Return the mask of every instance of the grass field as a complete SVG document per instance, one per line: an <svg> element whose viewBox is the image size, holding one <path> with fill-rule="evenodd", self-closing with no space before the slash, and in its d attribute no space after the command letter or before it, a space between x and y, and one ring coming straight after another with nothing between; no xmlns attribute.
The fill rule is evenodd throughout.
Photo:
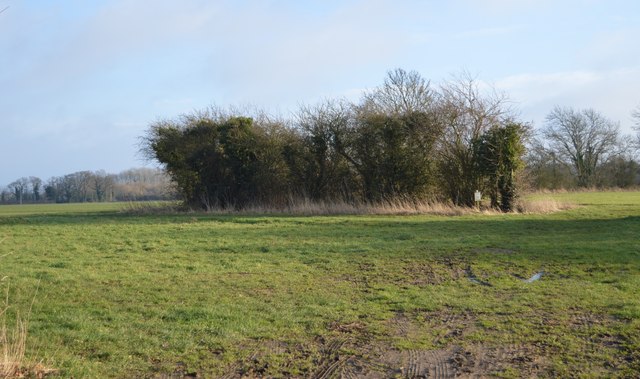
<svg viewBox="0 0 640 379"><path fill-rule="evenodd" d="M91 378L106 377L291 377L417 377L430 373L444 379L453 375L519 377L637 377L640 373L640 192L556 194L581 206L548 215L380 216L335 216L309 217L208 215L204 214L134 215L121 212L118 204L23 206L0 207L0 277L12 306L9 318L32 307L27 344L28 363L40 362L56 370L59 377ZM540 280L525 281L543 271Z"/></svg>

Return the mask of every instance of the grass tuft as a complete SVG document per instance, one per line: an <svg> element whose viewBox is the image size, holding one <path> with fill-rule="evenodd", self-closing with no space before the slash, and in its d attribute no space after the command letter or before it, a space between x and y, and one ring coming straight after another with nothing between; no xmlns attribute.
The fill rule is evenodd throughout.
<svg viewBox="0 0 640 379"><path fill-rule="evenodd" d="M15 326L11 329L7 324L7 314L9 309L8 294L8 290L0 314L0 378L10 378L17 377L24 365L25 352L28 324L28 319L22 319L19 313L16 314Z"/></svg>

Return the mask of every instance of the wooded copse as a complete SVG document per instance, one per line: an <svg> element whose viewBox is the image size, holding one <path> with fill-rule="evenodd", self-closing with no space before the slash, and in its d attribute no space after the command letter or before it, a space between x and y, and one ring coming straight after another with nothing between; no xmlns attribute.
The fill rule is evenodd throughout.
<svg viewBox="0 0 640 379"><path fill-rule="evenodd" d="M59 203L150 200L158 200L171 199L175 197L169 177L161 170L149 168L134 168L115 174L109 174L102 170L98 171L81 171L57 177L52 177L45 182L37 177L22 177L12 182L0 190L0 204L15 203L19 204L28 203L54 202Z"/></svg>
<svg viewBox="0 0 640 379"><path fill-rule="evenodd" d="M417 73L398 69L389 73L383 85L365 94L357 104L342 100L327 100L315 106L302 107L293 120L277 119L256 111L250 117L237 111L213 108L153 124L143 138L143 150L148 157L161 163L173 180L182 199L193 208L240 208L250 205L284 206L293 199L307 199L313 201L343 201L355 203L374 203L399 199L437 201L449 200L456 205L474 205L473 191L487 189L492 195L492 203L506 210L511 209L522 167L523 143L529 127L516 120L504 97L494 94L487 96L481 93L477 82L467 76L449 83L436 90ZM509 138L496 138L508 134Z"/></svg>
<svg viewBox="0 0 640 379"><path fill-rule="evenodd" d="M175 184L179 195L189 206L196 208L239 208L258 205L280 207L299 199L321 202L377 203L397 200L447 202L460 206L474 206L474 191L482 191L494 207L506 211L513 209L515 199L523 188L564 188L598 186L629 186L638 184L638 164L632 159L631 150L622 143L618 126L595 111L557 108L551 112L542 133L536 136L531 125L519 119L506 96L493 91L482 91L479 82L465 74L436 88L417 73L398 69L389 72L382 86L365 93L358 102L330 99L313 106L304 106L289 120L271 116L261 111L211 108L152 124L142 139L142 150L148 158L161 163ZM566 124L574 126L574 134L557 132ZM553 178L548 180L549 170L553 170Z"/></svg>

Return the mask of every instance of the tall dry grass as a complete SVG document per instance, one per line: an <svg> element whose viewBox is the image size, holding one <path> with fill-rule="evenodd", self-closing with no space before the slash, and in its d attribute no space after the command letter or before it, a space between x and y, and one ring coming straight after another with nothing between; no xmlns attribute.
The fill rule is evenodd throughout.
<svg viewBox="0 0 640 379"><path fill-rule="evenodd" d="M356 203L341 201L313 201L302 197L288 200L284 205L276 206L261 204L250 205L239 209L232 207L225 207L211 208L206 211L207 214L226 215L281 215L304 216L339 215L432 215L455 216L474 214L503 214L498 210L483 205L479 208L462 207L453 205L449 203L398 199L373 203ZM514 213L550 213L573 208L572 204L564 203L553 199L531 200L522 199L517 202ZM155 203L131 203L124 211L128 213L141 215L150 214L169 214L182 211L175 203L157 202Z"/></svg>
<svg viewBox="0 0 640 379"><path fill-rule="evenodd" d="M28 325L28 321L29 317L23 318L16 312L14 327L9 327L7 323L7 315L10 308L9 304L8 287L0 312L0 378L12 378L21 376L21 372L24 367L24 363Z"/></svg>
<svg viewBox="0 0 640 379"><path fill-rule="evenodd" d="M50 374L57 372L45 366L42 362L34 363L27 363L25 356L27 344L28 327L31 314L37 293L37 288L26 315L23 315L17 310L12 309L9 302L9 286L7 285L2 303L0 305L0 379L19 378L44 378ZM6 282L7 277L0 278L0 283ZM12 313L10 318L8 313Z"/></svg>
<svg viewBox="0 0 640 379"><path fill-rule="evenodd" d="M232 213L263 214L317 215L430 215L457 216L473 214L491 215L496 214L503 214L500 210L494 209L482 204L479 208L456 206L450 203L396 199L377 203L364 203L356 204L344 202L317 202L301 199L292 202L285 208L273 208L262 206L248 207L240 211L228 210L220 210L224 212ZM531 200L521 199L517 203L513 213L551 213L574 208L574 204L559 201L550 199Z"/></svg>
<svg viewBox="0 0 640 379"><path fill-rule="evenodd" d="M559 201L555 199L549 198L543 198L545 199L527 200L521 199L517 201L516 206L516 210L518 213L535 214L544 214L557 212L574 208L577 206L576 204L564 201Z"/></svg>

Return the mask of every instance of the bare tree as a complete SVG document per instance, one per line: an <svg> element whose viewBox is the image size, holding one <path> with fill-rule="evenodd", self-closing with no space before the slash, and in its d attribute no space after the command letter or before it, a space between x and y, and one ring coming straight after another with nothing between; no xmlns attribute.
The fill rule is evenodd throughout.
<svg viewBox="0 0 640 379"><path fill-rule="evenodd" d="M593 109L577 110L570 108L555 107L546 118L546 125L542 132L548 141L550 149L568 165L572 167L577 178L577 184L582 187L588 187L594 185L599 165L618 153L619 141L619 127L618 123L611 121Z"/></svg>
<svg viewBox="0 0 640 379"><path fill-rule="evenodd" d="M113 176L108 174L103 170L100 170L93 173L92 177L90 178L91 186L94 191L96 201L102 202L105 201L112 201L113 187L114 182L113 180Z"/></svg>
<svg viewBox="0 0 640 379"><path fill-rule="evenodd" d="M388 72L383 85L370 92L365 93L363 102L361 106L367 109L369 112L389 114L404 114L416 112L425 112L431 108L434 102L434 93L430 86L430 82L426 81L417 71L406 71L400 68Z"/></svg>
<svg viewBox="0 0 640 379"><path fill-rule="evenodd" d="M442 85L438 102L438 114L444 129L444 136L440 140L439 152L440 170L445 192L454 204L470 206L474 204L473 192L479 187L479 175L474 164L473 143L488 129L513 119L513 113L510 108L505 95L492 90L485 92L481 91L479 82L472 76L464 72L462 75Z"/></svg>

